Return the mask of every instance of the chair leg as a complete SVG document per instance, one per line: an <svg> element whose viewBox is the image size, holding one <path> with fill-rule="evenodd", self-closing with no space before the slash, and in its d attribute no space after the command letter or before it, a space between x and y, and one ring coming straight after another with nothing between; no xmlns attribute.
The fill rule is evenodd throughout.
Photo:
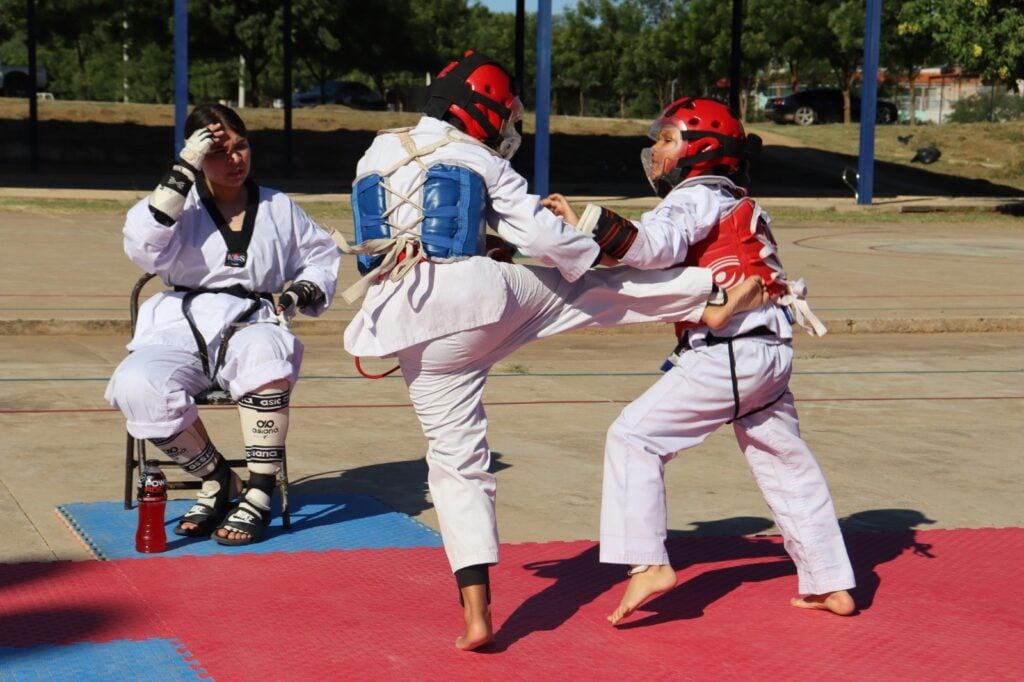
<svg viewBox="0 0 1024 682"><path fill-rule="evenodd" d="M290 529L289 487L287 469L287 458L282 458L281 469L279 473L280 479L279 483L281 491L282 503L282 524L284 529Z"/></svg>
<svg viewBox="0 0 1024 682"><path fill-rule="evenodd" d="M124 509L128 510L133 507L133 476L135 465L134 456L135 444L135 440L130 434L126 434L126 450L124 470Z"/></svg>

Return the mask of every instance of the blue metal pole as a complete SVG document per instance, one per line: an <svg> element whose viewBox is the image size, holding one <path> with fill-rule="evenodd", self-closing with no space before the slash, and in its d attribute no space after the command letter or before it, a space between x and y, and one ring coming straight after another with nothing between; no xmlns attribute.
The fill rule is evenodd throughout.
<svg viewBox="0 0 1024 682"><path fill-rule="evenodd" d="M537 35L536 51L537 55L537 81L536 85L534 194L545 196L549 193L549 128L550 106L551 60L552 28L551 0L538 0Z"/></svg>
<svg viewBox="0 0 1024 682"><path fill-rule="evenodd" d="M175 121L174 156L184 147L184 123L187 115L188 99L188 0L174 0L174 41Z"/></svg>
<svg viewBox="0 0 1024 682"><path fill-rule="evenodd" d="M865 27L860 118L860 140L858 170L858 183L857 204L871 205L873 197L874 149L877 103L877 79L880 38L880 20L882 0L867 0Z"/></svg>

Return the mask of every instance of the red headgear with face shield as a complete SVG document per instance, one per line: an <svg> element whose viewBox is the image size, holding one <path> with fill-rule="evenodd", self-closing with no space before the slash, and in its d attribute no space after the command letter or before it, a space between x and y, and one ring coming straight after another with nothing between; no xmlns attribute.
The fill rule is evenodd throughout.
<svg viewBox="0 0 1024 682"><path fill-rule="evenodd" d="M514 126L522 117L522 104L516 95L512 76L499 64L482 53L468 51L462 59L451 63L440 72L430 87L429 98L424 111L429 116L443 120L447 117L456 119L467 134L499 152L506 159L511 158L519 146L520 138Z"/></svg>
<svg viewBox="0 0 1024 682"><path fill-rule="evenodd" d="M658 194L664 196L679 183L688 178L699 175L732 175L741 169L748 155L760 147L760 138L753 136L747 137L740 121L732 110L716 100L701 98L684 98L674 101L651 126L648 134L655 142L654 147L643 150L642 159L646 175Z"/></svg>

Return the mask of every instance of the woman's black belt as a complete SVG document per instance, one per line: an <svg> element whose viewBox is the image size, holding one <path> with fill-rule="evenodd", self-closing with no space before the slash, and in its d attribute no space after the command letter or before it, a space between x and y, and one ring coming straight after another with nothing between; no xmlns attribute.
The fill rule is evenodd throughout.
<svg viewBox="0 0 1024 682"><path fill-rule="evenodd" d="M228 342L237 329L239 324L247 320L258 311L263 300L274 301L272 294L265 292L252 292L237 284L229 287L217 288L188 287L179 285L174 286L174 292L185 292L182 302L182 312L189 326L196 343L198 352L205 374L213 381L216 372L224 362ZM224 329L216 360L211 373L206 340L199 331L191 313L191 302L197 296L205 293L218 293L227 294L240 298L251 299L252 303Z"/></svg>

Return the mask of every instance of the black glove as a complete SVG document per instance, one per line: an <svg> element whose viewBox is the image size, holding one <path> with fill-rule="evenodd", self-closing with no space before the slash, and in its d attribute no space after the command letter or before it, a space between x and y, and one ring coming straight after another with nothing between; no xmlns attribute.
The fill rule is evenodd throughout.
<svg viewBox="0 0 1024 682"><path fill-rule="evenodd" d="M279 313L289 318L293 317L298 309L323 301L324 295L318 286L308 281L302 280L294 282L279 296L277 308Z"/></svg>

